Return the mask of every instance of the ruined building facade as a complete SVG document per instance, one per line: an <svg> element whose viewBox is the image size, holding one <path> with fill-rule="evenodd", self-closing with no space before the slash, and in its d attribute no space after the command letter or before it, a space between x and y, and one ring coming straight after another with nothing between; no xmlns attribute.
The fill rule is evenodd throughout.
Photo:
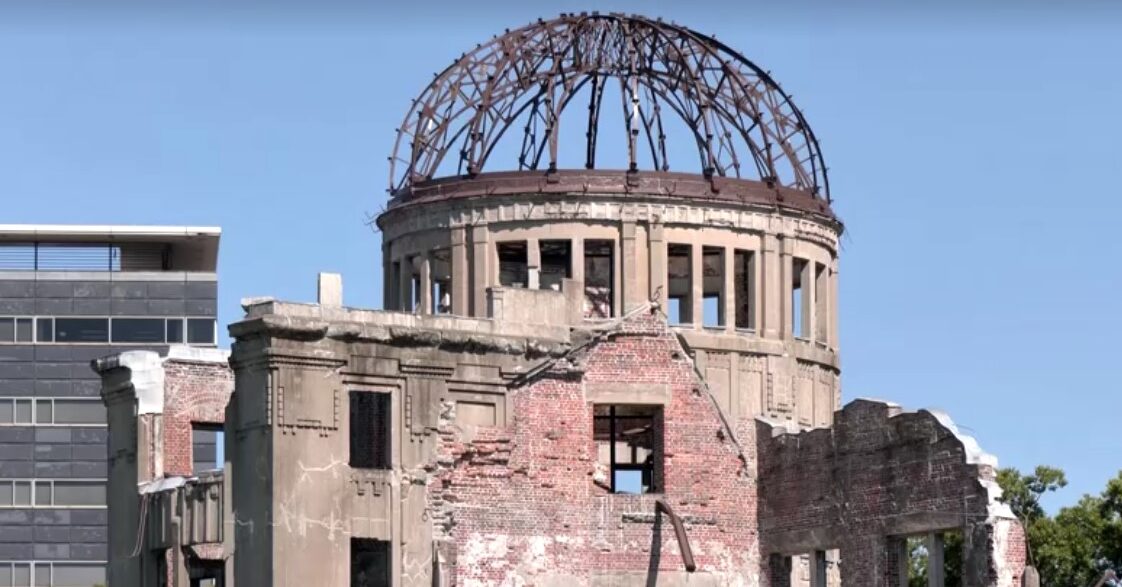
<svg viewBox="0 0 1122 587"><path fill-rule="evenodd" d="M684 28L636 16L567 15L510 32L462 57L421 94L403 123L391 176L391 202L377 222L381 231L385 311L344 307L340 280L321 275L319 304L246 299L244 318L228 327L235 342L229 358L187 353L130 353L98 360L110 421L110 583L115 586L214 583L249 585L792 585L898 586L907 582L906 538L929 535L935 561L942 532L957 532L963 538L963 585L1018 586L1024 566L1023 531L998 498L994 461L939 412L906 412L891 404L866 399L840 405L837 308L838 244L843 227L831 210L824 166L806 122L769 76L717 41ZM595 136L606 79L624 99L626 157L616 171L597 161ZM186 461L186 426L224 421L225 470L197 475L169 464ZM669 172L665 115L684 119L703 163L699 173ZM565 169L558 133L565 104L580 102L581 122L583 169ZM521 137L517 170L492 171L505 132Z"/></svg>

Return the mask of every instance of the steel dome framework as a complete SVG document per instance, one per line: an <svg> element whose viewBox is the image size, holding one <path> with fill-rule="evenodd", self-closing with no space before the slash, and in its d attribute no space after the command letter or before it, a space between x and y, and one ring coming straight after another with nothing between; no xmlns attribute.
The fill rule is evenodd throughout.
<svg viewBox="0 0 1122 587"><path fill-rule="evenodd" d="M605 86L617 82L621 94L630 171L637 171L649 161L654 171L670 171L664 115L679 116L693 136L702 174L759 180L805 191L829 202L828 178L816 138L801 113L768 73L714 38L671 23L634 15L567 14L507 32L461 56L416 98L399 129L390 161L390 188L391 195L444 175L473 176L487 170L556 170L563 113L587 86L587 116L566 116L570 129L581 128L586 137L585 169L597 169L597 140ZM496 169L490 157L505 135L521 132L517 163Z"/></svg>

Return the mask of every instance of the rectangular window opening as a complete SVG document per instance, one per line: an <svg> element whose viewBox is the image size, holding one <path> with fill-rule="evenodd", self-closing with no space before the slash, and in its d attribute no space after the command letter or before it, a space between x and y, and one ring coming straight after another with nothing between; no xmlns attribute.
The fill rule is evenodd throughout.
<svg viewBox="0 0 1122 587"><path fill-rule="evenodd" d="M516 241L514 242L502 242L497 244L497 249L499 264L499 282L502 287L523 288L528 287L528 269L527 246L526 241Z"/></svg>
<svg viewBox="0 0 1122 587"><path fill-rule="evenodd" d="M614 241L608 240L588 240L584 242L585 278L585 293L584 316L589 319L610 318L614 316L616 311L614 304Z"/></svg>
<svg viewBox="0 0 1122 587"><path fill-rule="evenodd" d="M571 240L542 240L540 244L540 261L541 265L539 283L539 288L548 290L561 291L563 280L571 277L571 267L572 259Z"/></svg>
<svg viewBox="0 0 1122 587"><path fill-rule="evenodd" d="M167 332L166 320L162 318L113 318L111 325L112 343L164 343Z"/></svg>
<svg viewBox="0 0 1122 587"><path fill-rule="evenodd" d="M221 469L224 465L224 431L221 424L205 423L192 423L192 471L196 474L206 471Z"/></svg>
<svg viewBox="0 0 1122 587"><path fill-rule="evenodd" d="M808 299L803 288L803 279L807 266L808 261L801 259L792 259L790 314L790 322L792 326L792 333L795 337L808 338L807 324L809 316L805 305Z"/></svg>
<svg viewBox="0 0 1122 587"><path fill-rule="evenodd" d="M401 271L401 262L394 260L391 264L390 275L388 276L390 284L391 298L395 303L393 309L402 310L403 302L400 295Z"/></svg>
<svg viewBox="0 0 1122 587"><path fill-rule="evenodd" d="M54 341L59 342L102 343L109 343L109 318L55 318L54 323Z"/></svg>
<svg viewBox="0 0 1122 587"><path fill-rule="evenodd" d="M351 587L389 587L391 583L390 542L363 538L352 538L350 542L351 550Z"/></svg>
<svg viewBox="0 0 1122 587"><path fill-rule="evenodd" d="M391 429L392 425L391 402L391 395L387 393L364 391L351 391L349 399L350 403L350 452L349 465L354 468L387 469L391 468Z"/></svg>
<svg viewBox="0 0 1122 587"><path fill-rule="evenodd" d="M955 586L963 584L962 579L964 541L961 531L942 531L924 535L900 537L905 544L904 556L908 559L902 567L906 569L907 577L900 577L906 585L918 585L922 586L935 585Z"/></svg>
<svg viewBox="0 0 1122 587"><path fill-rule="evenodd" d="M667 282L668 320L671 325L693 324L692 314L693 310L692 295L693 291L692 276L692 246L687 244L669 244L667 251Z"/></svg>
<svg viewBox="0 0 1122 587"><path fill-rule="evenodd" d="M431 284L430 298L432 306L429 311L433 314L450 314L452 310L452 283L453 279L451 263L451 249L437 249L432 252L430 260Z"/></svg>
<svg viewBox="0 0 1122 587"><path fill-rule="evenodd" d="M166 341L169 343L184 343L184 320L180 318L166 319Z"/></svg>
<svg viewBox="0 0 1122 587"><path fill-rule="evenodd" d="M216 332L216 323L214 319L208 318L191 318L187 320L187 343L192 344L211 345L215 344Z"/></svg>
<svg viewBox="0 0 1122 587"><path fill-rule="evenodd" d="M725 280L724 248L714 247L703 247L702 262L703 326L708 327L724 327L726 322L724 298Z"/></svg>
<svg viewBox="0 0 1122 587"><path fill-rule="evenodd" d="M827 342L828 336L828 309L827 305L829 300L828 284L829 268L822 264L814 263L814 300L815 304L814 321L814 339L821 344Z"/></svg>
<svg viewBox="0 0 1122 587"><path fill-rule="evenodd" d="M755 256L751 251L737 250L734 253L734 292L733 296L735 311L735 327L739 329L754 329L756 320L755 313Z"/></svg>
<svg viewBox="0 0 1122 587"><path fill-rule="evenodd" d="M594 410L593 436L597 446L598 461L608 469L610 486L612 493L639 494L661 492L662 438L662 406L636 405L595 405Z"/></svg>
<svg viewBox="0 0 1122 587"><path fill-rule="evenodd" d="M54 320L51 318L36 318L36 342L43 343L54 342Z"/></svg>

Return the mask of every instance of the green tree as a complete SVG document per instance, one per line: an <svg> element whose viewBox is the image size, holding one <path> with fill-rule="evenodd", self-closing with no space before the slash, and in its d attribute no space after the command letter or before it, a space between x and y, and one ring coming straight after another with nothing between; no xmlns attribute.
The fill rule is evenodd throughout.
<svg viewBox="0 0 1122 587"><path fill-rule="evenodd" d="M1002 501L1008 504L1015 515L1028 527L1038 520L1047 516L1040 502L1041 497L1046 493L1055 491L1066 486L1067 482L1064 472L1057 468L1041 465L1036 467L1033 474L1023 475L1016 468L1004 468L997 471L997 481L1003 491Z"/></svg>
<svg viewBox="0 0 1122 587"><path fill-rule="evenodd" d="M1033 474L1025 475L1012 468L998 470L998 482L1003 490L1002 501L1006 502L1025 526L1030 560L1039 570L1042 586L1081 586L1095 584L1105 568L1117 568L1122 562L1122 472L1110 482L1100 496L1085 495L1075 505L1062 508L1055 516L1048 516L1040 503L1041 496L1066 486L1066 479L1061 469L1038 465Z"/></svg>

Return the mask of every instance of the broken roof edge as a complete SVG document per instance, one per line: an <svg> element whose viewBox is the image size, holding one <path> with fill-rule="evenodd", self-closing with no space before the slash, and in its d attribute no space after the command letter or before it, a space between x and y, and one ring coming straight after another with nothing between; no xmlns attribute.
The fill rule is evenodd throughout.
<svg viewBox="0 0 1122 587"><path fill-rule="evenodd" d="M857 398L844 405L835 415L865 405L879 406L884 409L887 422L901 416L916 415L924 415L931 418L951 435L963 448L963 464L979 470L991 469L995 471L998 467L998 460L996 456L983 450L973 436L962 433L946 411L934 409L905 410L898 404L884 400L865 398ZM1017 519L1010 507L1000 500L1004 492L995 480L980 473L976 480L987 496L987 515L989 520L1002 519ZM812 433L827 430L833 431L834 427L802 429L793 421L780 421L764 416L757 416L755 420L768 426L773 439L784 437L798 437L805 433Z"/></svg>
<svg viewBox="0 0 1122 587"><path fill-rule="evenodd" d="M422 315L404 312L362 309L306 303L277 301L271 298L252 298L242 302L247 314L243 319L229 325L229 334L236 339L262 335L308 341L330 339L345 342L395 344L406 346L429 346L460 351L497 352L508 354L538 356L555 356L565 353L571 346L570 328L566 325L555 326L522 324L491 319L444 315Z"/></svg>

